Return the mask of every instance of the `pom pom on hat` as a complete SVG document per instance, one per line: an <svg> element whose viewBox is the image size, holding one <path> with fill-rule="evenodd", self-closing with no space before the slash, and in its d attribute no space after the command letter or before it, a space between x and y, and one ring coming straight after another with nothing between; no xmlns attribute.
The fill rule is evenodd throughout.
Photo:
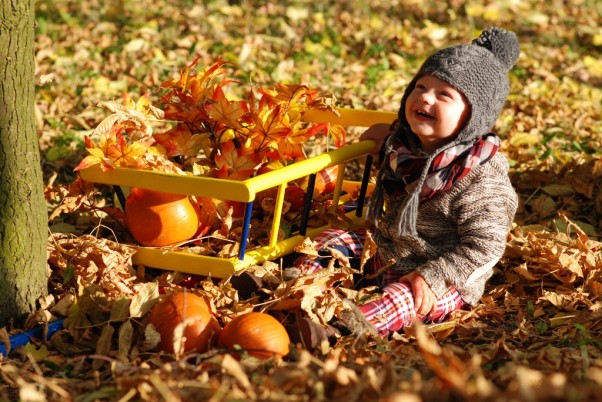
<svg viewBox="0 0 602 402"><path fill-rule="evenodd" d="M474 39L472 43L476 45L481 46L491 51L497 59L501 62L507 72L511 69L518 58L520 51L520 47L516 35L512 32L495 27L491 27L484 30L478 38Z"/></svg>

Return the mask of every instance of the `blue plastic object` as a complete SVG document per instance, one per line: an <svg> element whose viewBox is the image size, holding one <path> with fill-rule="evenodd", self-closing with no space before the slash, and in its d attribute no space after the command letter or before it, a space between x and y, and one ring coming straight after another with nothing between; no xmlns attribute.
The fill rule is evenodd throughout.
<svg viewBox="0 0 602 402"><path fill-rule="evenodd" d="M10 342L10 350L13 350L18 347L25 345L33 339L41 339L43 336L43 325L38 325L30 330L25 332L14 335L9 338ZM48 330L46 340L50 338L56 332L63 328L63 323L64 319L60 319L55 321L48 324ZM5 345L2 343L0 343L0 354L7 357L7 351Z"/></svg>

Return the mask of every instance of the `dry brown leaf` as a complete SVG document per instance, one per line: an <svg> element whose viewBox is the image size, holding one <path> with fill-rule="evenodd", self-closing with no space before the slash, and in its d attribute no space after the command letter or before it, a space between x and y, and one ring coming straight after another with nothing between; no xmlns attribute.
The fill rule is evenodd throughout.
<svg viewBox="0 0 602 402"><path fill-rule="evenodd" d="M364 267L367 261L371 259L375 255L377 251L377 246L372 237L371 231L366 230L366 238L363 245L361 257L360 262L360 266L359 270L363 272Z"/></svg>
<svg viewBox="0 0 602 402"><path fill-rule="evenodd" d="M157 282L151 282L147 283L134 284L135 295L131 298L131 302L129 305L129 317L135 318L144 316L158 302L159 292L159 287Z"/></svg>
<svg viewBox="0 0 602 402"><path fill-rule="evenodd" d="M118 331L118 353L117 357L122 361L129 361L128 357L133 343L134 337L134 328L130 320L126 320L120 327Z"/></svg>
<svg viewBox="0 0 602 402"><path fill-rule="evenodd" d="M111 350L112 338L115 330L111 324L107 323L102 330L101 335L97 341L95 354L100 357L101 356L107 356ZM95 369L99 369L104 364L106 364L106 361L100 358L96 358L91 365Z"/></svg>
<svg viewBox="0 0 602 402"><path fill-rule="evenodd" d="M310 258L317 258L320 256L317 249L316 250L317 243L313 241L308 237L301 242L301 244L295 247L295 252L302 254L304 254Z"/></svg>
<svg viewBox="0 0 602 402"><path fill-rule="evenodd" d="M248 377L240 363L229 354L225 354L222 360L221 365L225 372L233 377L244 390L249 393L249 395L253 400L255 396L252 388L251 383Z"/></svg>

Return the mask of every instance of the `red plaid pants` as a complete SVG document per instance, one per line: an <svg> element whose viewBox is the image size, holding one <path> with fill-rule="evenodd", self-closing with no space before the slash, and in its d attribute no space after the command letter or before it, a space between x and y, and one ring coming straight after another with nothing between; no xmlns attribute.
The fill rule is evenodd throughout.
<svg viewBox="0 0 602 402"><path fill-rule="evenodd" d="M415 312L413 291L409 284L398 282L403 275L392 270L387 270L377 279L383 290L382 297L359 307L369 321L374 324L381 336L386 336L401 329L417 320L428 322L437 322L442 321L453 311L461 309L467 306L454 287L450 287L446 293L438 299L435 312L427 317L418 317ZM364 230L352 231L347 231L340 229L328 229L315 237L316 247L324 256L320 258L312 259L306 256L302 256L295 262L296 266L305 272L312 273L327 266L330 258L327 248L335 248L347 255L352 266L359 263L366 236ZM367 264L365 273L376 272L382 264L377 254Z"/></svg>

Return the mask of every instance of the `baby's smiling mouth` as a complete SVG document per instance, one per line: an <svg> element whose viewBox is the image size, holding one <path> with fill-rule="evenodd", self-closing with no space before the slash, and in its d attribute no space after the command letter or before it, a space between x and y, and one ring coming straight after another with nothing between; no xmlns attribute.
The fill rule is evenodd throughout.
<svg viewBox="0 0 602 402"><path fill-rule="evenodd" d="M422 110L416 110L415 114L419 117L425 119L434 119L435 117L426 112Z"/></svg>

